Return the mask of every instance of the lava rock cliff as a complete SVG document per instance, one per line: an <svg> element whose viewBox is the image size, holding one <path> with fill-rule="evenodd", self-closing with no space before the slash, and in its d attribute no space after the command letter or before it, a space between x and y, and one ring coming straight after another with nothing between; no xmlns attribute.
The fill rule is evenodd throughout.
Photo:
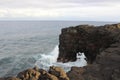
<svg viewBox="0 0 120 80"><path fill-rule="evenodd" d="M63 62L76 61L77 57L76 58L77 53L82 52L80 53L84 53L87 59L88 63L91 63L95 61L96 57L96 56L109 47L110 47L111 44L118 42L118 39L117 38L120 33L120 24L112 24L112 25L96 26L85 25L81 25L73 27L66 28L62 29L62 31L59 37L59 56L57 60L59 61L57 62Z"/></svg>
<svg viewBox="0 0 120 80"><path fill-rule="evenodd" d="M82 52L85 54L88 65L83 67L72 67L70 71L67 74L70 79L71 80L120 80L120 24L113 24L109 25L99 26L81 25L62 29L62 33L60 34L59 41L60 41L59 48L59 54L58 61L61 62L65 62L74 61L78 58L76 56L78 52Z"/></svg>

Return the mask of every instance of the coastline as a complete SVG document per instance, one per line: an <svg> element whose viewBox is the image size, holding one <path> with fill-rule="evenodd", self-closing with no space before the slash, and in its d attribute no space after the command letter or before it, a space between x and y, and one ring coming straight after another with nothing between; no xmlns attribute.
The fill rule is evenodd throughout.
<svg viewBox="0 0 120 80"><path fill-rule="evenodd" d="M32 69L28 69L22 72L18 73L19 74L15 77L4 78L0 78L0 80L48 80L46 79L51 80L119 80L120 78L119 73L120 75L120 24L109 24L111 25L98 26L100 27L86 25L82 25L66 28L62 29L62 32L59 39L60 42L59 49L60 54L59 52L58 62L63 62L76 61L76 55L78 52L82 52L86 55L87 59L88 65L84 67L72 67L70 71L66 73L65 74L64 70L59 67L51 66L48 72L42 69L39 69L36 67ZM75 52L70 52L73 51ZM86 43L87 41L87 45Z"/></svg>

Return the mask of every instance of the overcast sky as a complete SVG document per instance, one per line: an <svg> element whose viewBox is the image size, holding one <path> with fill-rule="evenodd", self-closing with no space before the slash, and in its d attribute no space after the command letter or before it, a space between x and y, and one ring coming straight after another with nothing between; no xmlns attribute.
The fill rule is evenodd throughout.
<svg viewBox="0 0 120 80"><path fill-rule="evenodd" d="M73 20L90 21L120 21L120 0L0 0L0 19L30 19L47 20Z"/></svg>

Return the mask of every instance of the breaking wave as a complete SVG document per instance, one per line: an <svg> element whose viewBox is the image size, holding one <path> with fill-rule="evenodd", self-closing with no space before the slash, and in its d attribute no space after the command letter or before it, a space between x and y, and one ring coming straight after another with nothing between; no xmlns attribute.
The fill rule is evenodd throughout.
<svg viewBox="0 0 120 80"><path fill-rule="evenodd" d="M84 53L79 53L82 55L77 55L77 60L75 62L71 62L65 63L57 62L57 59L59 52L58 48L59 50L58 46L59 45L57 45L50 54L41 54L41 55L40 59L36 61L35 65L43 69L48 70L50 66L54 66L52 65L57 66L59 66L63 68L66 72L70 70L72 66L82 67L86 65L87 65L87 63L85 59Z"/></svg>

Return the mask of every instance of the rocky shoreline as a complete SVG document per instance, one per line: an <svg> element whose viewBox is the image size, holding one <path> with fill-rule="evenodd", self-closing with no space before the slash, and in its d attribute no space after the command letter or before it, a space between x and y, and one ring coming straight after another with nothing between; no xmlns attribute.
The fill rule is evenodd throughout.
<svg viewBox="0 0 120 80"><path fill-rule="evenodd" d="M111 24L107 25L101 26L85 25L82 25L70 27L62 29L62 31L59 37L59 55L57 61L66 63L64 62L76 61L77 57L76 57L79 52L83 53L85 54L88 65L84 67L79 67L73 66L70 71L66 73L62 68L54 66L51 66L49 70L47 71L35 67L32 69L28 69L22 72L18 73L16 77L2 78L0 78L0 80L120 80L120 24Z"/></svg>
<svg viewBox="0 0 120 80"><path fill-rule="evenodd" d="M50 71L46 71L42 69L40 69L37 67L31 68L21 72L16 75L18 76L14 77L0 78L0 80L69 80L69 77L68 79L67 75L63 69L59 67L51 66L49 70Z"/></svg>

